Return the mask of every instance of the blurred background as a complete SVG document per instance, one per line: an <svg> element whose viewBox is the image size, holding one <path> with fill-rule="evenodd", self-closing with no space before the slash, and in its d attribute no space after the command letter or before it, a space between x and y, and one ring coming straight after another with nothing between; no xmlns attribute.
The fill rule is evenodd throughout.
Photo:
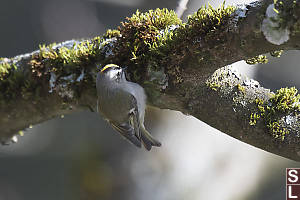
<svg viewBox="0 0 300 200"><path fill-rule="evenodd" d="M27 130L24 137L19 137L19 143L0 147L0 200L83 200L88 199L121 200L196 200L200 199L221 200L280 200L285 199L285 167L300 167L299 163L271 154L241 142L226 135L190 116L185 116L179 112L149 108L146 114L146 126L156 138L164 145L147 153L144 149L138 149L124 140L96 113L87 112L77 113L48 121ZM101 35L109 28L116 28L119 23L138 9L142 11L158 8L176 9L178 0L54 0L50 1L32 0L23 1L15 0L1 0L0 25L0 57L10 57L38 49L39 44L57 42L73 39L86 38ZM260 82L263 86L273 89L288 86L300 86L299 77L300 72L297 63L299 56L299 51L284 52L281 58L271 59L267 65L249 66L243 61L233 64L235 68ZM207 2L199 0L190 0L182 20ZM209 2L216 8L223 0ZM231 1L226 4L246 3L246 1Z"/></svg>

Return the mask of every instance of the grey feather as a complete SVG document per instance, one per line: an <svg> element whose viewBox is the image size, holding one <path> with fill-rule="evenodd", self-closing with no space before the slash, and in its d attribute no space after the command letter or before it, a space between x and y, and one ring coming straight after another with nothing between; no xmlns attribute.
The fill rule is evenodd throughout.
<svg viewBox="0 0 300 200"><path fill-rule="evenodd" d="M128 124L122 125L118 125L111 122L110 123L114 129L120 133L123 137L131 142L131 143L140 148L141 147L141 143L140 139L136 137L135 132L135 130Z"/></svg>
<svg viewBox="0 0 300 200"><path fill-rule="evenodd" d="M143 88L139 85L135 83L127 81L125 77L124 72L120 67L113 65L113 67L105 68L105 70L98 73L96 82L98 98L97 107L99 113L101 113L104 118L109 121L113 128L121 134L125 138L138 147L141 147L141 143L147 150L151 150L152 146L161 146L161 143L154 139L149 132L145 129L144 124L144 119L146 103L146 96Z"/></svg>
<svg viewBox="0 0 300 200"><path fill-rule="evenodd" d="M143 144L145 148L149 151L151 150L152 146L155 146L160 147L161 145L161 143L153 138L149 132L143 127L140 128L140 129L142 133L141 134L141 139Z"/></svg>

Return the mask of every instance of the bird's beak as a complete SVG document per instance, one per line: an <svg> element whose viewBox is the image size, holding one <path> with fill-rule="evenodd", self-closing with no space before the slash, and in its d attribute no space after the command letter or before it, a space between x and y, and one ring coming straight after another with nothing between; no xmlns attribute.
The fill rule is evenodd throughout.
<svg viewBox="0 0 300 200"><path fill-rule="evenodd" d="M122 70L122 77L125 78L126 78L125 74L125 70Z"/></svg>
<svg viewBox="0 0 300 200"><path fill-rule="evenodd" d="M128 67L127 66L123 68L122 69L122 75L125 79L126 75L125 77L125 72Z"/></svg>

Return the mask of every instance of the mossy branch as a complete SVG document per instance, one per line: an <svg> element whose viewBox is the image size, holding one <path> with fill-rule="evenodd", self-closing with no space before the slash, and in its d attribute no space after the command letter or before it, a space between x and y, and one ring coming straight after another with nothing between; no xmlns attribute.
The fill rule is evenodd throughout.
<svg viewBox="0 0 300 200"><path fill-rule="evenodd" d="M162 108L166 108L180 111L186 114L192 115L214 127L240 140L270 152L295 160L300 160L299 130L300 132L299 115L300 111L299 96L295 88L286 88L273 93L262 87L255 81L242 76L231 68L225 66L240 60L246 60L250 63L266 62L266 57L261 55L269 52L279 57L281 50L300 49L300 1L280 1L267 0L238 7L221 5L217 10L209 6L200 8L196 13L189 17L187 23L182 23L175 13L166 9L159 9L145 13L136 12L132 17L128 18L115 30L108 30L104 36L82 41L68 41L60 44L42 45L38 51L8 59L0 58L0 131L0 138L3 144L16 139L16 135L30 126L60 115L88 108L95 111L96 99L95 78L98 70L106 64L113 63L127 68L127 77L132 81L140 83L146 90L148 97L149 104Z"/></svg>

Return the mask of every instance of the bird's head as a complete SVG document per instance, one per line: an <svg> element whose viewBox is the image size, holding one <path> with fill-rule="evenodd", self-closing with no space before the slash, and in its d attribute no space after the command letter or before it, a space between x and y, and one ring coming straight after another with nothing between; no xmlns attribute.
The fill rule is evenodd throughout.
<svg viewBox="0 0 300 200"><path fill-rule="evenodd" d="M123 74L124 72L122 68L117 65L113 64L108 64L104 66L99 73L100 73L99 75L107 78L111 80L114 80L119 81L123 78L124 78Z"/></svg>

